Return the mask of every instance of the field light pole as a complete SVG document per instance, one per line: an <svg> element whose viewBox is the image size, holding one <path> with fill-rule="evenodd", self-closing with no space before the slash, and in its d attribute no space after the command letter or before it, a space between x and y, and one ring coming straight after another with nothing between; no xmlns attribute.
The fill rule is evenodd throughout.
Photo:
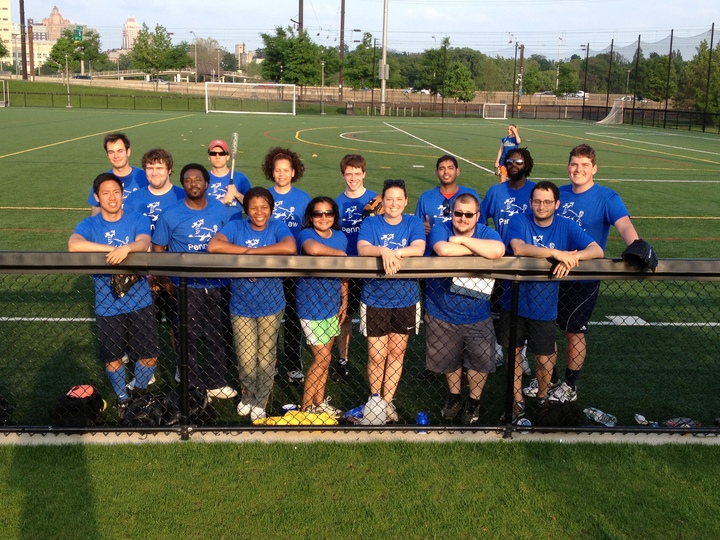
<svg viewBox="0 0 720 540"><path fill-rule="evenodd" d="M629 95L629 80L632 69L627 69L626 89L625 95Z"/></svg>
<svg viewBox="0 0 720 540"><path fill-rule="evenodd" d="M556 94L559 88L559 83L560 61L560 49L562 44L563 38L559 36L558 41L558 53L557 57L556 76Z"/></svg>
<svg viewBox="0 0 720 540"><path fill-rule="evenodd" d="M220 53L222 49L218 48L216 48L217 56L217 82L220 82Z"/></svg>
<svg viewBox="0 0 720 540"><path fill-rule="evenodd" d="M68 66L68 55L66 52L65 57L65 63L66 79L67 99L67 103L66 108L72 108L70 97L69 71Z"/></svg>
<svg viewBox="0 0 720 540"><path fill-rule="evenodd" d="M325 73L325 66L326 62L325 61L321 61L321 97L321 115L325 115L324 100Z"/></svg>
<svg viewBox="0 0 720 540"><path fill-rule="evenodd" d="M190 32L194 37L194 51L195 75L194 79L196 84L198 82L197 71L198 71L197 56L197 37L194 31L190 30Z"/></svg>

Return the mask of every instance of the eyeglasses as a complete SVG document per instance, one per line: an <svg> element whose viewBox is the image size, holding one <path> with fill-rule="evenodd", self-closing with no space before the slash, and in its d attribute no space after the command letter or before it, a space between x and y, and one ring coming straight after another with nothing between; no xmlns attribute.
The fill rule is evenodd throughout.
<svg viewBox="0 0 720 540"><path fill-rule="evenodd" d="M453 210L453 215L458 218L464 217L467 219L471 219L475 216L476 216L478 212L470 213L472 212L464 212L456 210L454 212Z"/></svg>
<svg viewBox="0 0 720 540"><path fill-rule="evenodd" d="M531 203L536 206L541 206L550 207L556 204L556 200L540 200L534 199L530 201L532 202Z"/></svg>
<svg viewBox="0 0 720 540"><path fill-rule="evenodd" d="M522 159L514 159L516 160L511 159L507 159L505 163L507 164L505 165L511 165L513 164L518 165L522 165L526 162Z"/></svg>
<svg viewBox="0 0 720 540"><path fill-rule="evenodd" d="M313 218L330 217L334 217L336 213L332 210L328 210L326 211L313 211L311 214Z"/></svg>
<svg viewBox="0 0 720 540"><path fill-rule="evenodd" d="M218 156L227 156L228 154L227 152L223 152L211 151L207 153L209 154L207 155L215 157Z"/></svg>
<svg viewBox="0 0 720 540"><path fill-rule="evenodd" d="M405 188L405 181L401 179L387 179L389 180L385 180L383 185L385 190L386 189L392 187L396 187Z"/></svg>

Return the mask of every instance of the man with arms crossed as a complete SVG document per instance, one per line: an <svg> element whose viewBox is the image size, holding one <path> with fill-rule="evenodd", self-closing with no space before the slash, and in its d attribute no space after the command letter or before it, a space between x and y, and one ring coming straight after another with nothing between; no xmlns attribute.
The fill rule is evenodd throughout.
<svg viewBox="0 0 720 540"><path fill-rule="evenodd" d="M452 420L463 410L461 417L462 425L477 424L479 417L480 398L489 373L496 371L494 359L496 339L491 317L489 299L454 292L452 278L428 278L426 282L425 299L425 311L427 368L433 372L446 373L449 395L441 413L444 419ZM439 256L479 256L491 259L502 258L506 249L497 232L478 222L480 214L480 204L477 198L470 194L461 194L454 201L452 211L452 222L433 227L428 238L433 253ZM469 396L464 406L461 395L463 368L466 368L469 391Z"/></svg>

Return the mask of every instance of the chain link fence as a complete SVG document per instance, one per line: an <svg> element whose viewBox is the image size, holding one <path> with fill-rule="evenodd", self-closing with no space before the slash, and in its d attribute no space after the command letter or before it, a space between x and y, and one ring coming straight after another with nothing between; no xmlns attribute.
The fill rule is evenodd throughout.
<svg viewBox="0 0 720 540"><path fill-rule="evenodd" d="M376 258L269 257L196 254L132 254L122 267L106 267L102 254L4 253L0 255L0 430L7 432L86 432L176 430L187 436L189 430L225 431L295 429L346 430L417 430L418 419L430 430L647 431L716 432L720 406L714 386L720 377L720 264L716 261L663 260L655 273L640 273L618 260L587 261L571 277L597 281L599 294L586 334L587 357L574 382L575 401L543 405L531 388L538 369L549 368L557 345L557 381L550 382L550 392L569 378L566 367L576 342L554 326L554 297L538 302L537 291L548 285L549 262L523 259L435 258L406 260L398 276L385 277ZM131 287L153 289L155 301L148 306L138 304L125 329L115 318L96 317L94 274L110 271L141 276ZM341 321L304 319L307 279L321 279L320 287L350 278L351 330L346 365L337 363ZM362 279L380 280L388 291L399 290L400 280L421 292L423 310L413 304L386 312L355 304ZM548 310L546 324L522 337L522 304L529 297ZM480 278L494 278L507 289L499 320L490 318L489 301L493 286ZM449 315L427 304L448 293L456 301ZM496 346L497 340L519 353L508 358ZM174 276L175 284L146 276ZM304 308L293 314L296 297Z"/></svg>

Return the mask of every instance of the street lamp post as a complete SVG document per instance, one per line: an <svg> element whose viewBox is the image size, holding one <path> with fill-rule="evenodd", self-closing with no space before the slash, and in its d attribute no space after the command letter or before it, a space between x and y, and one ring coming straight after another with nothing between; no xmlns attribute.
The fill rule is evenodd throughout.
<svg viewBox="0 0 720 540"><path fill-rule="evenodd" d="M194 64L195 64L194 68L195 74L194 78L196 84L198 81L198 77L197 70L198 72L197 53L197 37L195 33L191 29L190 33L194 36Z"/></svg>
<svg viewBox="0 0 720 540"><path fill-rule="evenodd" d="M585 65L585 69L583 89L583 102L581 118L584 120L585 104L588 92L587 85L588 74L589 60L589 55L590 45L588 42L587 45L581 45L581 49L584 49L586 53Z"/></svg>
<svg viewBox="0 0 720 540"><path fill-rule="evenodd" d="M558 53L557 57L556 76L556 94L559 88L559 82L560 60L560 49L562 44L563 38L559 36L558 41Z"/></svg>
<svg viewBox="0 0 720 540"><path fill-rule="evenodd" d="M627 69L626 89L625 95L629 95L629 80L632 69Z"/></svg>
<svg viewBox="0 0 720 540"><path fill-rule="evenodd" d="M217 58L217 82L220 82L220 52L223 50L219 48L216 48Z"/></svg>
<svg viewBox="0 0 720 540"><path fill-rule="evenodd" d="M67 103L66 108L72 108L70 97L69 71L68 66L68 55L66 52L65 57L65 63L66 79L67 99Z"/></svg>
<svg viewBox="0 0 720 540"><path fill-rule="evenodd" d="M325 73L325 66L326 62L325 61L321 61L321 90L320 88L321 94L321 115L325 115L324 100Z"/></svg>

